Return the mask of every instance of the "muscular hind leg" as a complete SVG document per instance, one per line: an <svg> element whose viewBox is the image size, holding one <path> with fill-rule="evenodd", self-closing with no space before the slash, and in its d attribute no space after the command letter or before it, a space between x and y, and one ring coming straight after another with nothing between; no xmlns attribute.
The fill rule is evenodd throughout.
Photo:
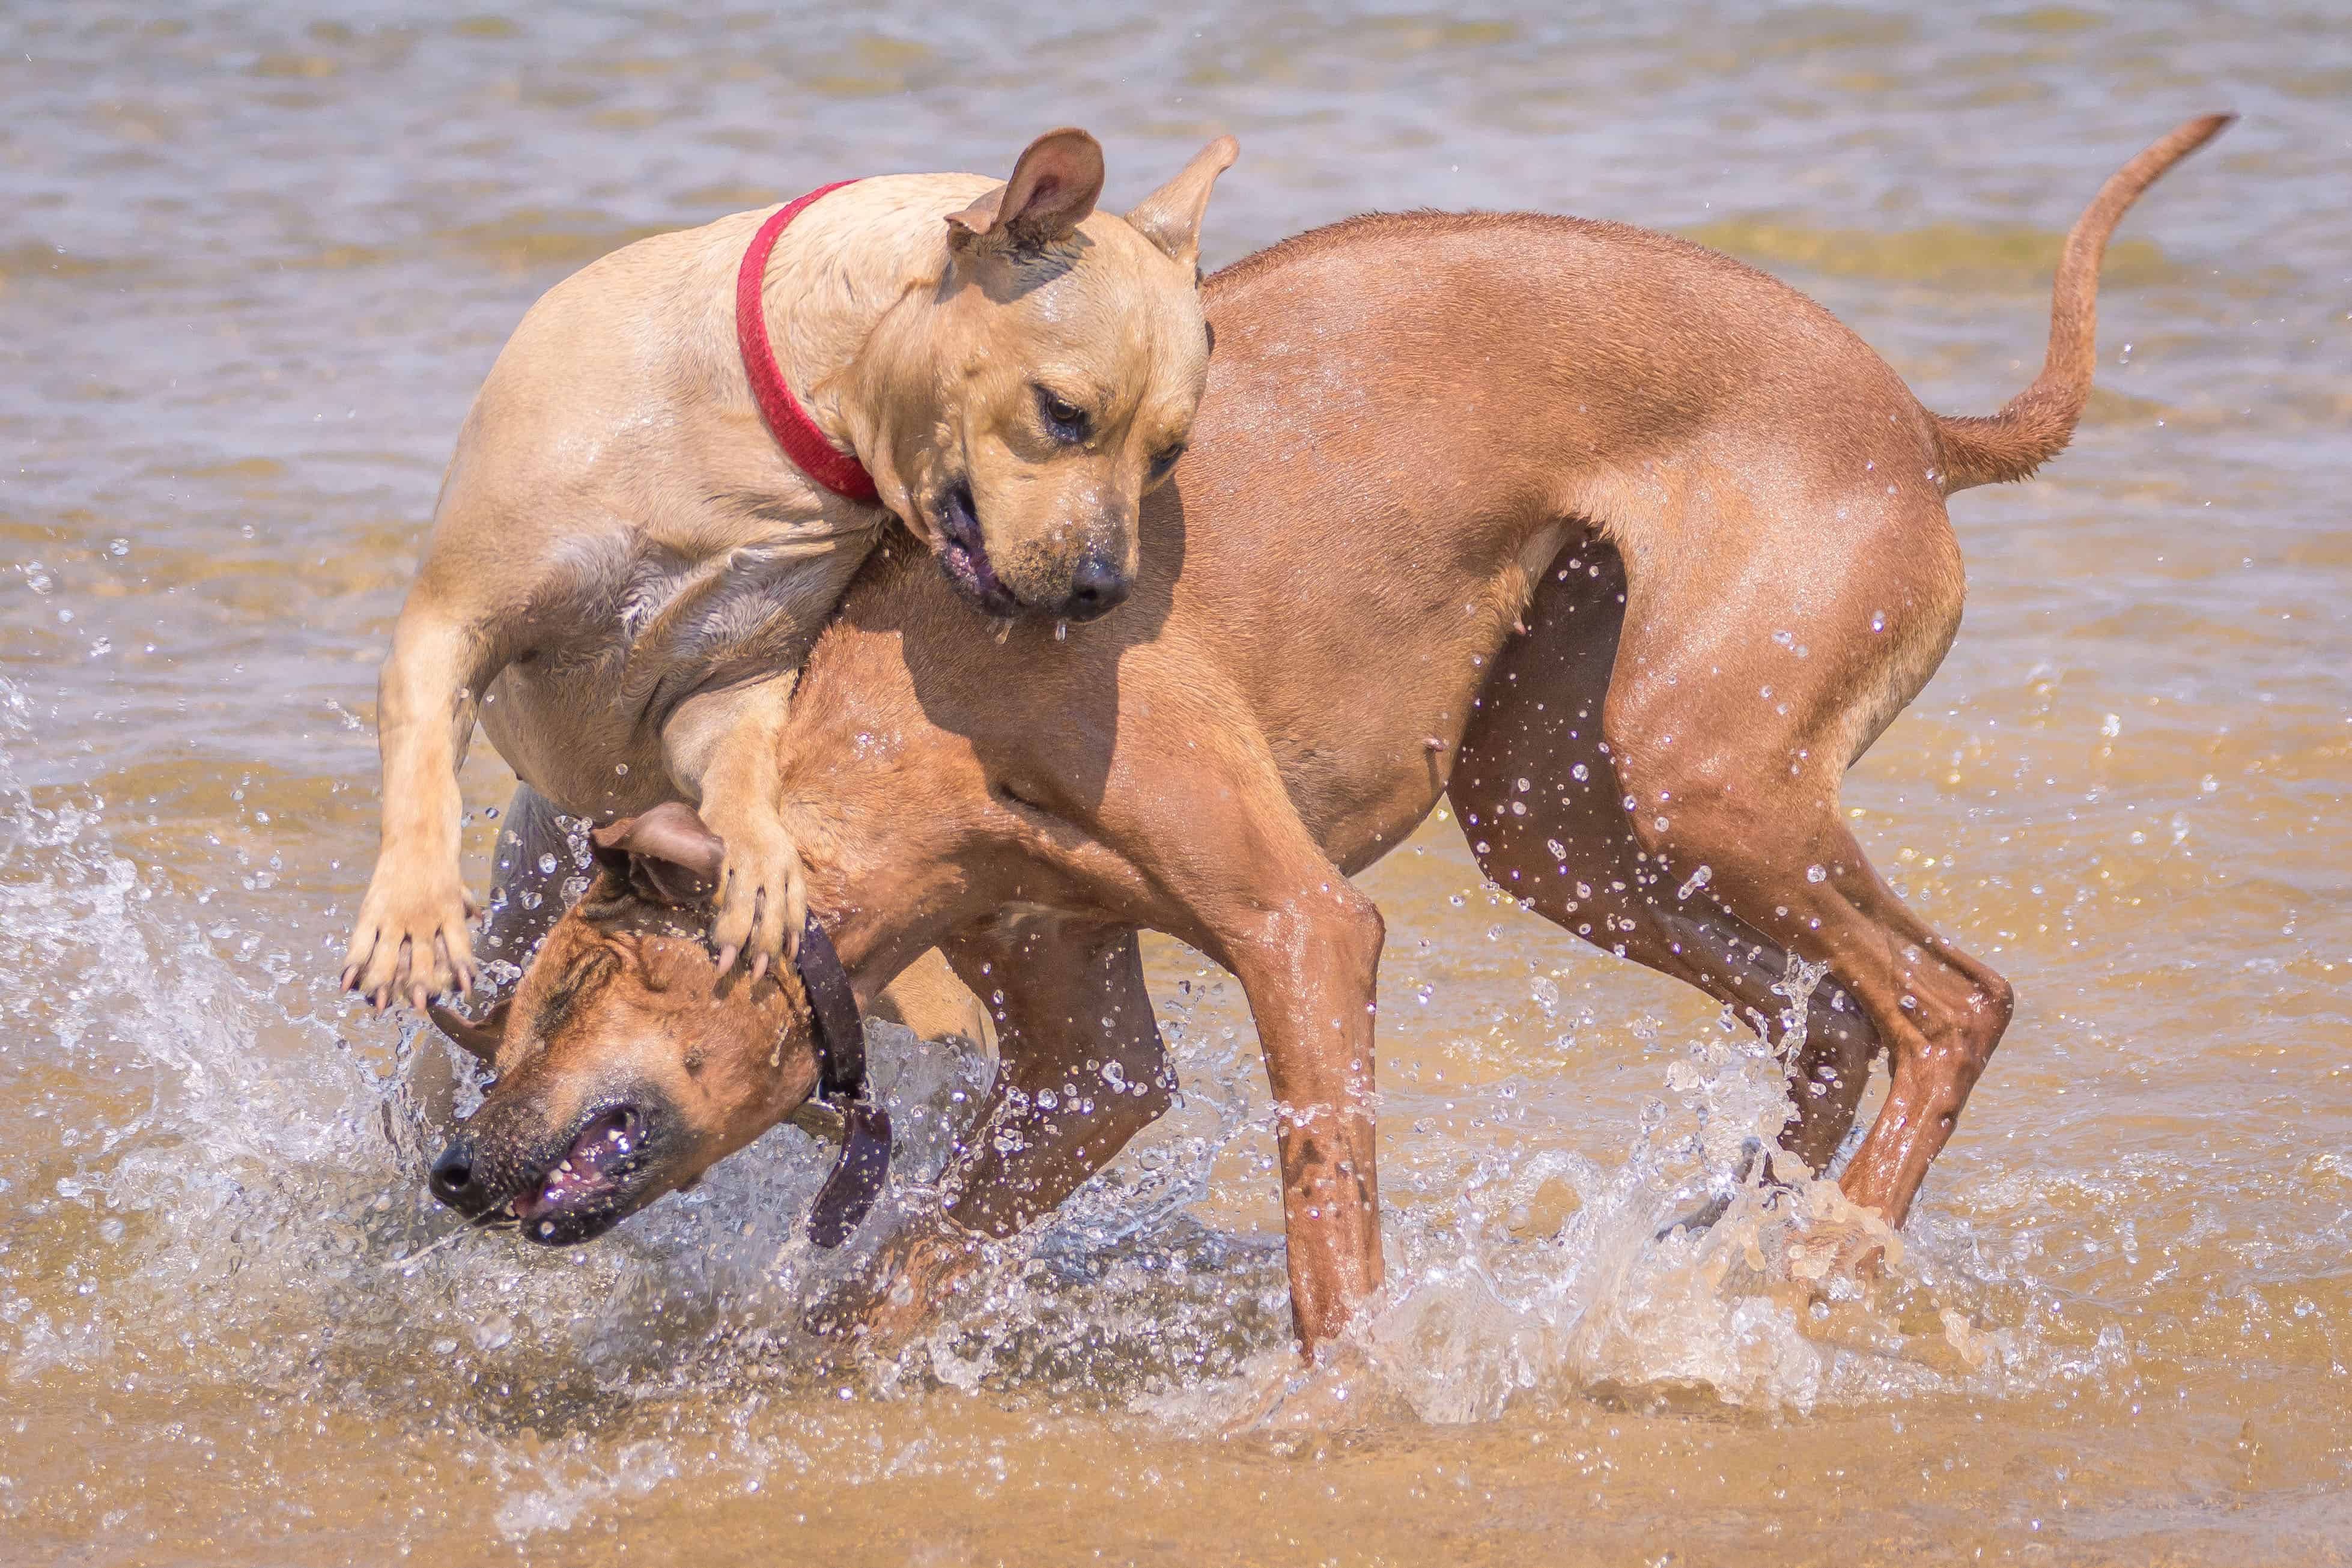
<svg viewBox="0 0 2352 1568"><path fill-rule="evenodd" d="M1677 874L1643 846L1629 820L1601 720L1624 616L1622 566L1608 546L1592 542L1566 552L1547 574L1527 612L1528 633L1503 651L1467 733L1449 792L1483 869L1494 882L1546 917L1596 946L1689 984L1735 1009L1778 1043L1788 1045L1793 1005L1779 991L1790 971L1786 949L1723 907L1693 867ZM1879 1038L1869 1019L1832 977L1808 997L1803 1039L1790 1059L1792 1114L1780 1141L1810 1167L1822 1172L1853 1122Z"/></svg>
<svg viewBox="0 0 2352 1568"><path fill-rule="evenodd" d="M1685 552L1629 563L1628 602L1601 724L1632 832L1663 882L1706 869L1710 901L1779 947L1826 966L1885 1044L1893 1073L1889 1096L1840 1181L1849 1197L1899 1226L2007 1026L2013 1004L2006 981L1919 921L1879 878L1845 826L1837 795L1844 770L1932 673L1958 625L1961 593L1958 558L1937 495L1888 482L1885 499L1865 490L1826 518L1718 492L1699 570Z"/></svg>

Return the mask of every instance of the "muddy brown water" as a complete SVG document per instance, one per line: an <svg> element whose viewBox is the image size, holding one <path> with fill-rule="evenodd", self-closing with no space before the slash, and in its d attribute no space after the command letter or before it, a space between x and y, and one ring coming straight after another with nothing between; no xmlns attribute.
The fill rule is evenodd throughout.
<svg viewBox="0 0 2352 1568"><path fill-rule="evenodd" d="M76 4L0 14L0 1562L96 1563L473 1562L1246 1563L2330 1562L2352 1537L2352 528L2351 23L2324 5L1487 7L1412 13L1217 4L1192 15L799 8ZM1727 1179L1745 1131L1775 1119L1770 1064L1703 1001L1584 947L1481 889L1454 824L1440 820L1365 879L1391 921L1381 1018L1391 1289L1339 1427L1226 1433L1289 1366L1263 1077L1235 990L1168 942L1151 952L1185 1104L898 1363L848 1361L800 1332L797 1309L844 1274L797 1238L823 1156L789 1128L595 1247L551 1256L488 1238L416 1256L449 1228L420 1182L445 1123L446 1049L342 1006L329 982L373 845L373 679L465 403L521 310L562 273L624 241L868 170L1001 167L1035 130L1076 121L1105 138L1116 197L1138 196L1217 129L1245 148L1212 215L1211 262L1366 206L1538 206L1672 228L1780 272L1852 321L1938 408L1989 411L2037 361L2058 237L2114 164L2184 116L2217 106L2247 119L2135 211L2108 263L2098 392L2076 446L2036 482L1955 503L1972 576L1968 624L1941 674L1853 774L1847 799L1864 842L1913 901L2016 982L2022 1006L1883 1285L1817 1303L1772 1283L1773 1220L1747 1202L1705 1239L1656 1242L1657 1225ZM912 1149L896 1202L912 1203L985 1069L896 1041L880 1057ZM508 781L487 753L468 766L476 873Z"/></svg>

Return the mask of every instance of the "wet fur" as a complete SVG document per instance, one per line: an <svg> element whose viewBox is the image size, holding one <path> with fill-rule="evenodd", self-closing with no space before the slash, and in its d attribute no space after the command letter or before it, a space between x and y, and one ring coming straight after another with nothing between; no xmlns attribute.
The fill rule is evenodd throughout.
<svg viewBox="0 0 2352 1568"><path fill-rule="evenodd" d="M1792 1072L1791 1152L1821 1168L1853 1122L1872 1057L1892 1058L1889 1100L1841 1179L1853 1201L1900 1225L2011 1016L2008 984L1910 914L1866 862L1837 806L1843 771L1932 673L1958 627L1963 575L1947 514L1948 430L1859 339L1791 289L1701 247L1619 226L1531 216L1413 215L1359 220L1282 245L1209 280L1217 349L1192 458L1142 510L1142 571L1129 605L1095 625L975 638L971 612L903 546L877 553L811 658L777 763L778 797L841 955L866 995L934 943L992 1008L1002 1060L982 1119L945 1175L946 1218L895 1242L863 1321L900 1321L924 1306L890 1300L891 1273L933 1290L966 1264L968 1232L1010 1234L1055 1205L1168 1104L1174 1079L1144 987L1135 931L1167 931L1239 976L1255 1016L1275 1098L1295 1320L1304 1347L1329 1341L1381 1284L1373 1026L1381 918L1349 881L1452 796L1487 876L1571 933L1775 1020L1790 957L1827 965ZM2063 382L2088 333L2089 288L2061 279L2052 354ZM2032 411L1965 439L2039 451L2051 435ZM2094 258L2122 206L2102 195L2067 253ZM2203 121L2158 144L2160 165L2219 129Z"/></svg>
<svg viewBox="0 0 2352 1568"><path fill-rule="evenodd" d="M346 954L345 984L384 1005L468 984L473 960L460 868L457 773L478 719L519 778L568 813L605 819L673 798L697 803L726 830L732 859L713 911L713 938L760 968L800 929L801 868L772 812L772 745L808 643L892 518L944 551L932 498L950 481L977 494L980 545L1000 559L1006 612L1055 613L1090 555L1131 567L1136 498L1160 476L1153 459L1186 438L1205 372L1204 329L1196 289L1198 228L1213 183L1234 154L1222 138L1126 218L1092 211L1101 153L1082 132L1056 131L1031 144L1003 187L975 175L885 175L834 191L804 210L781 235L764 277L765 312L777 361L824 437L871 470L878 506L824 490L792 464L762 422L737 345L736 268L766 213L744 213L624 247L554 287L530 310L496 362L460 432L418 578L402 612L380 685L378 724L383 760L383 844ZM1087 390L1097 427L1082 445L1042 434L1035 387L1048 381Z"/></svg>

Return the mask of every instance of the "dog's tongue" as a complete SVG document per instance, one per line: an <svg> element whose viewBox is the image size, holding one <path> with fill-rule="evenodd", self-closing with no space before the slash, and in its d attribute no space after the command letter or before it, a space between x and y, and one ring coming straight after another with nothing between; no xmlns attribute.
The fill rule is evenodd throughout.
<svg viewBox="0 0 2352 1568"><path fill-rule="evenodd" d="M579 1134L566 1154L541 1183L518 1194L511 1205L517 1218L526 1222L594 1196L608 1184L613 1173L632 1154L634 1144L626 1112L614 1111L596 1118Z"/></svg>

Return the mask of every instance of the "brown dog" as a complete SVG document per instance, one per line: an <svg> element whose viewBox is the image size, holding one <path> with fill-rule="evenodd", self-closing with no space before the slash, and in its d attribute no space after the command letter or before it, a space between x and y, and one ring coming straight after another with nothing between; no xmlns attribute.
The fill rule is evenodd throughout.
<svg viewBox="0 0 2352 1568"><path fill-rule="evenodd" d="M610 816L685 798L728 835L729 864L711 912L712 940L761 971L800 928L805 893L797 854L774 812L776 742L806 647L893 514L925 540L960 590L989 616L1085 620L1119 603L1135 574L1137 508L1186 445L1209 353L1197 287L1198 229L1213 184L1236 151L1222 138L1123 220L1092 211L1104 177L1100 149L1086 132L1064 129L1034 142L1003 184L956 174L877 177L826 191L746 263L764 215L744 214L626 247L556 286L532 308L496 363L461 432L420 574L401 616L380 685L383 847L349 947L343 983L383 1004L472 984L456 773L478 717L526 786L516 816ZM755 391L753 358L775 367L815 467L788 458L773 405ZM536 931L519 929L507 956L521 958Z"/></svg>
<svg viewBox="0 0 2352 1568"><path fill-rule="evenodd" d="M1867 864L1836 809L1841 776L1934 670L1958 625L1963 581L1944 498L1965 486L2021 477L2063 447L2090 388L2096 272L2107 235L2138 193L2227 121L2187 123L2114 175L2069 236L2057 278L2048 362L2031 389L1990 420L1930 416L1865 345L1789 288L1701 247L1615 226L1524 216L1365 217L1290 240L1210 280L1218 350L1186 475L1145 509L1143 565L1128 610L1058 639L1049 627L976 639L971 610L902 548L876 560L813 655L777 752L781 816L807 857L814 902L864 995L935 942L997 1016L1003 1059L982 1118L951 1168L947 1213L895 1248L915 1303L960 1266L969 1230L1005 1236L1053 1206L1162 1110L1172 1082L1137 957L1137 928L1168 931L1237 974L1252 1005L1276 1100L1296 1329L1311 1351L1380 1286L1371 1025L1381 918L1346 877L1403 839L1449 791L1490 877L1576 934L1770 1017L1790 958L1828 965L1793 1073L1789 1148L1818 1168L1853 1122L1870 1057L1890 1053L1893 1090L1842 1181L1851 1198L1899 1225L2011 1016L2010 986L1911 915ZM460 1140L476 1213L510 1203L551 1223L549 1240L586 1235L686 1180L792 1110L816 1079L797 978L713 986L698 908L727 849L680 807L607 830L616 866L551 935L501 1036L478 1039L500 1080ZM631 1155L551 1186L551 1163L632 1115Z"/></svg>

